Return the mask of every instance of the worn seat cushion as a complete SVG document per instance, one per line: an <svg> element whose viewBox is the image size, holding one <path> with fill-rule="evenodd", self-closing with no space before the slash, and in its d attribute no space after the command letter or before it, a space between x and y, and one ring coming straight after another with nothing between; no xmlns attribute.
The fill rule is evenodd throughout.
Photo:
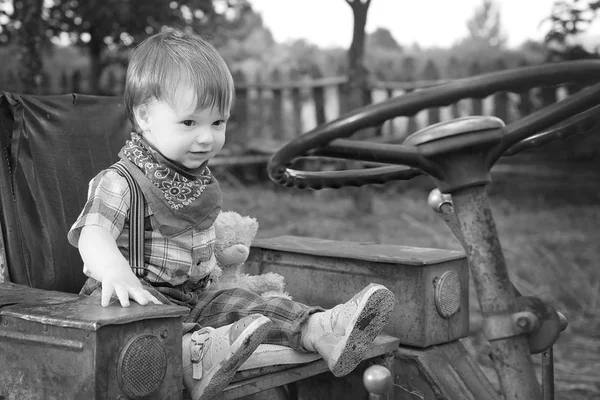
<svg viewBox="0 0 600 400"><path fill-rule="evenodd" d="M0 167L0 181L2 185L0 196L1 222L7 233L5 238L9 277L11 281L36 288L57 290L74 293L79 291L85 279L82 270L82 262L77 250L68 243L66 235L82 208L86 199L88 183L95 174L115 162L119 151L131 130L122 99L118 97L103 97L73 94L52 96L32 96L0 92L0 138L3 151Z"/></svg>

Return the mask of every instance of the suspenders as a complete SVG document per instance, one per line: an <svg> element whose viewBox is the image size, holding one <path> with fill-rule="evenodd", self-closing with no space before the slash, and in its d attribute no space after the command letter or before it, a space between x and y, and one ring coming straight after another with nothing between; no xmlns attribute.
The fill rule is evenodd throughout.
<svg viewBox="0 0 600 400"><path fill-rule="evenodd" d="M139 277L144 277L146 274L146 270L144 267L144 196L139 186L129 171L120 160L109 168L114 169L127 180L131 197L129 213L130 230L129 235L129 263L134 273Z"/></svg>

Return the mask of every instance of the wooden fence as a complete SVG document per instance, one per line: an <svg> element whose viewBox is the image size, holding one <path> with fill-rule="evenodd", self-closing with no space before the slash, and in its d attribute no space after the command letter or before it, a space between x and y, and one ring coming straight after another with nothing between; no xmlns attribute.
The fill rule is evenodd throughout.
<svg viewBox="0 0 600 400"><path fill-rule="evenodd" d="M223 155L223 162L262 162L282 144L322 124L340 116L340 99L341 87L347 81L345 77L315 79L307 78L299 81L264 84L240 83L236 84L236 99L228 129L228 136ZM566 86L536 88L520 93L498 93L482 99L464 99L449 106L424 110L411 117L399 117L386 122L378 131L381 140L399 141L417 130L434 123L468 115L495 115L508 123L569 95L573 88ZM373 82L368 90L367 97L376 102L435 85L442 81L430 81L408 82ZM58 83L45 80L45 92L52 93L86 92L86 77L76 71L70 75L63 73ZM125 75L118 70L106 73L104 86L114 88L101 94L116 95L121 94ZM591 147L585 143L576 151L580 153L595 151L600 145ZM14 82L4 82L0 86L3 90L18 91Z"/></svg>
<svg viewBox="0 0 600 400"><path fill-rule="evenodd" d="M321 124L332 120L340 116L340 92L346 78L340 77L299 82L257 85L253 84L237 85L236 102L228 132L227 151L234 155L253 153L270 153L283 143L308 131ZM448 106L424 110L411 117L400 117L387 121L377 132L381 140L398 142L414 132L434 123L471 115L494 115L508 123L567 96L571 90L568 86L536 88L520 93L500 93L481 99L464 99ZM419 82L375 82L371 86L367 95L374 103L440 83L441 82L421 81Z"/></svg>

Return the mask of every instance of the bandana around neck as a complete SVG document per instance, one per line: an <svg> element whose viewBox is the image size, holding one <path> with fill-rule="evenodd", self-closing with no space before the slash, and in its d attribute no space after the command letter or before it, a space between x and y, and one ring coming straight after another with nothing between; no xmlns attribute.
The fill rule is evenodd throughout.
<svg viewBox="0 0 600 400"><path fill-rule="evenodd" d="M176 236L192 228L206 229L212 225L221 208L221 192L218 183L207 166L203 165L196 169L192 170L176 164L165 157L155 149L137 133L132 133L119 155L140 186L146 201L159 224L159 229L164 236Z"/></svg>

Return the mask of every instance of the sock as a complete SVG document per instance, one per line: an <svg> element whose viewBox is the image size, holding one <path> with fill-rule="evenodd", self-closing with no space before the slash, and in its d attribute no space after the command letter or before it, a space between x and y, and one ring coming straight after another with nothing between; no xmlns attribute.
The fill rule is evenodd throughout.
<svg viewBox="0 0 600 400"><path fill-rule="evenodd" d="M301 343L304 348L308 351L313 352L317 351L314 345L315 341L319 339L318 334L323 331L323 327L322 318L325 314L325 312L315 312L309 316L308 320L303 323L301 329Z"/></svg>

